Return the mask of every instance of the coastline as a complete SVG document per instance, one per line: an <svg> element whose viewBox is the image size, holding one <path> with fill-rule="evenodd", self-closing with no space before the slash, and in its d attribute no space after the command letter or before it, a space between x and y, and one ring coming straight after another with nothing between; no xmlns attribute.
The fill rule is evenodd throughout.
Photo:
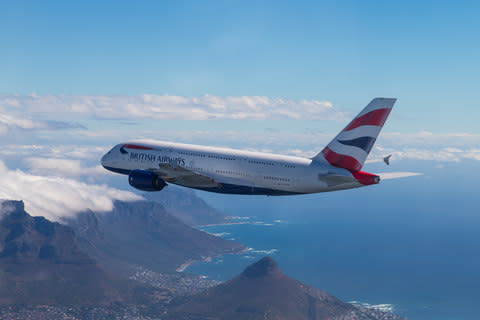
<svg viewBox="0 0 480 320"><path fill-rule="evenodd" d="M188 261L178 267L175 271L178 272L184 272L185 270L186 269L194 263L194 261Z"/></svg>
<svg viewBox="0 0 480 320"><path fill-rule="evenodd" d="M197 260L189 260L179 266L175 271L178 272L185 272L186 269L193 265L197 263L204 262L210 262L215 258L221 257L222 256L231 254L232 255L239 255L244 254L250 250L252 249L241 244L245 247L240 250L236 252L228 252L205 257L205 258Z"/></svg>
<svg viewBox="0 0 480 320"><path fill-rule="evenodd" d="M186 269L193 265L197 263L204 262L209 262L216 258L229 254L236 255L240 255L247 252L252 249L247 247L243 244L240 244L244 247L241 250L233 252L225 252L208 256L204 258L195 260L188 260L175 269L176 272L185 272ZM251 221L241 221L235 222L231 220L249 220L249 218L245 217L227 216L225 222L210 224L192 226L196 229L216 237L220 237L216 235L201 229L204 228L217 226L232 225L236 225L252 223Z"/></svg>
<svg viewBox="0 0 480 320"><path fill-rule="evenodd" d="M217 226L240 225L254 225L267 226L271 226L275 224L276 223L281 223L284 221L282 220L276 220L272 222L274 223L269 223L261 221L253 221L249 220L247 221L229 222L217 223L213 224L199 225L193 227L203 231L205 231L200 228L214 227ZM248 219L243 219L246 220Z"/></svg>
<svg viewBox="0 0 480 320"><path fill-rule="evenodd" d="M250 217L229 216L227 221L220 223L201 225L193 226L197 229L213 236L223 238L215 234L202 229L205 228L220 226L243 225L273 226L276 223L281 223L281 220L276 220L275 223L269 223L261 221L254 221L250 220ZM242 243L243 249L233 252L226 252L208 256L202 259L194 260L189 260L180 265L175 271L178 272L185 272L187 268L188 268L197 263L206 262L211 262L214 258L218 258L227 255L239 255L246 254L250 252L261 252L268 255L273 253L277 251L277 249L263 250L256 250L243 244ZM226 239L234 241L236 241L232 239Z"/></svg>

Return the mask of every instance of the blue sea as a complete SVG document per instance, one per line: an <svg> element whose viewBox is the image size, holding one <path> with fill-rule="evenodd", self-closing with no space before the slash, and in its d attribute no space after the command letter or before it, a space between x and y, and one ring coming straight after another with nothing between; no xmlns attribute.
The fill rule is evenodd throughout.
<svg viewBox="0 0 480 320"><path fill-rule="evenodd" d="M432 165L419 162L406 162L400 170L423 172L423 176L384 181L379 185L360 189L323 194L287 197L266 197L230 196L199 193L209 204L228 214L236 217L235 224L204 227L205 231L243 243L251 249L244 254L224 256L189 267L186 272L205 275L212 279L225 281L242 272L246 266L266 255L272 256L286 274L310 285L328 292L343 300L379 305L409 319L479 319L477 304L480 299L480 213L478 180L480 165L474 162L466 166L463 162ZM388 171L381 167L373 168L373 172Z"/></svg>

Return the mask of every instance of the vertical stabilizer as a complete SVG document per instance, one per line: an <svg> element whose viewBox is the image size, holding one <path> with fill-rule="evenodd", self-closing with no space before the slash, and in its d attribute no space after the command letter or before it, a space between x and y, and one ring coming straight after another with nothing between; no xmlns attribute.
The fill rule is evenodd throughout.
<svg viewBox="0 0 480 320"><path fill-rule="evenodd" d="M379 134L396 100L393 98L375 98L318 154L312 159L317 161L326 162L334 166L344 168L353 171L357 171L361 169Z"/></svg>

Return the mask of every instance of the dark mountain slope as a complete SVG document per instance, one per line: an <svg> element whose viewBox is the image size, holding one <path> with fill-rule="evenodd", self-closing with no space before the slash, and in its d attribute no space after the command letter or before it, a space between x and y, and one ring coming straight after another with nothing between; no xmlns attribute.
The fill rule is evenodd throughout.
<svg viewBox="0 0 480 320"><path fill-rule="evenodd" d="M30 304L94 305L116 302L141 303L149 303L153 294L159 292L147 286L118 278L104 271L85 253L77 246L73 229L58 223L53 223L42 217L32 217L25 212L23 202L17 201L3 201L0 205L0 304Z"/></svg>
<svg viewBox="0 0 480 320"><path fill-rule="evenodd" d="M400 319L392 315L372 310L360 309L350 304L345 303L323 291L316 289L284 275L273 259L267 257L246 268L244 272L230 281L209 289L198 295L179 299L173 301L166 317L168 319L240 319L285 319L308 320L345 319Z"/></svg>
<svg viewBox="0 0 480 320"><path fill-rule="evenodd" d="M221 254L238 252L244 249L244 245L216 237L190 227L168 213L160 204L149 201L127 202L116 201L114 210L106 213L98 213L90 211L79 214L76 219L66 221L77 233L81 248L99 261L105 267L123 274L127 273L135 266L141 266L157 272L172 272L187 261L201 260L207 257Z"/></svg>
<svg viewBox="0 0 480 320"><path fill-rule="evenodd" d="M219 224L229 222L228 218L222 213L208 205L205 201L197 196L193 190L174 186L169 186L168 188L164 188L161 192L150 192L143 195L146 199L160 203L168 212L186 224L191 226L195 226L213 224Z"/></svg>

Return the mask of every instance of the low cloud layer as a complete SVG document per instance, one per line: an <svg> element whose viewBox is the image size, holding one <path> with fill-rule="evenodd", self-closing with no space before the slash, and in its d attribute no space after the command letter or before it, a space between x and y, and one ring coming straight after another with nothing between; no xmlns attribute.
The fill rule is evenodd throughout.
<svg viewBox="0 0 480 320"><path fill-rule="evenodd" d="M432 146L443 147L453 146L465 148L466 147L472 147L480 145L480 134L475 134L463 132L443 133L436 133L425 131L419 132L402 133L398 132L382 132L380 135L379 140L393 146L408 147L415 148Z"/></svg>
<svg viewBox="0 0 480 320"><path fill-rule="evenodd" d="M43 216L52 221L61 221L63 217L70 217L79 212L89 209L96 211L108 211L113 209L113 204L114 200L131 201L141 200L141 197L131 192L123 191L103 185L88 184L70 179L59 177L48 177L27 173L20 170L9 170L4 163L0 161L0 175L2 179L0 186L0 199L19 200L24 200L26 211L35 216Z"/></svg>
<svg viewBox="0 0 480 320"><path fill-rule="evenodd" d="M10 112L19 112L14 109L7 109L0 103L0 109L2 113L0 116L0 135L5 135L12 132L21 131L42 131L57 130L74 129L85 128L79 124L61 121L47 120L36 120L25 117L24 114L17 115L15 114L7 114Z"/></svg>
<svg viewBox="0 0 480 320"><path fill-rule="evenodd" d="M304 119L341 120L345 119L345 114L334 108L330 102L315 100L296 100L258 96L223 97L208 95L197 97L190 97L146 94L137 96L91 96L69 95L32 95L8 95L0 96L0 111L5 112L9 111L21 114L38 113L44 114L60 115L77 119L81 118L86 119L170 119L193 120L218 119L245 119L254 120L277 119Z"/></svg>
<svg viewBox="0 0 480 320"><path fill-rule="evenodd" d="M32 174L46 176L53 176L69 178L75 178L85 176L93 177L106 174L108 172L103 167L99 165L92 167L85 166L81 160L51 158L35 157L25 158L24 162Z"/></svg>
<svg viewBox="0 0 480 320"><path fill-rule="evenodd" d="M28 144L24 145L20 144L4 144L0 149L0 156L3 158L14 158L20 161L21 159L33 157L64 159L93 160L97 163L100 163L101 156L108 151L111 145L102 147L98 146L72 145L44 145Z"/></svg>
<svg viewBox="0 0 480 320"><path fill-rule="evenodd" d="M392 153L392 161L407 159L410 160L423 160L441 162L459 162L463 160L471 160L480 161L480 149L476 148L458 148L454 147L436 148L411 148L387 147L389 148L376 147L373 153L370 157L370 159L381 159L381 157Z"/></svg>

